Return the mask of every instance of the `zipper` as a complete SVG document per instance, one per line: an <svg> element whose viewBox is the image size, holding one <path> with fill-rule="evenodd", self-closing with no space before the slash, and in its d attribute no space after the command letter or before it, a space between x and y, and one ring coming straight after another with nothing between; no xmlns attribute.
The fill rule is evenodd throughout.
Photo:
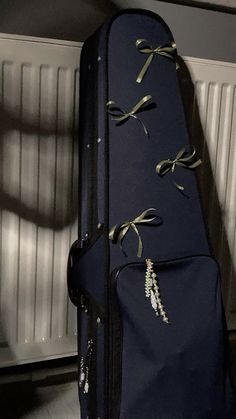
<svg viewBox="0 0 236 419"><path fill-rule="evenodd" d="M79 388L82 389L84 384L85 378L85 361L83 356L81 356L80 360L79 377Z"/></svg>
<svg viewBox="0 0 236 419"><path fill-rule="evenodd" d="M84 294L81 294L79 300L78 309L80 312L80 335L82 334L82 313L86 314L86 317L84 317L84 322L86 322L86 325L84 329L87 329L86 335L87 335L85 339L88 340L88 320L89 302L87 298L86 298ZM82 355L83 350L82 345L82 340L83 336L80 336L80 353L79 372L79 389L83 390L85 380L86 360L86 356Z"/></svg>
<svg viewBox="0 0 236 419"><path fill-rule="evenodd" d="M93 340L89 339L87 343L87 350L86 355L81 357L80 362L79 383L79 388L83 391L84 395L89 393L90 379L90 371L93 353Z"/></svg>
<svg viewBox="0 0 236 419"><path fill-rule="evenodd" d="M90 339L87 344L87 352L85 360L84 375L84 381L83 390L84 394L88 394L89 392L90 383L90 379L91 365L93 357L93 341L94 340Z"/></svg>
<svg viewBox="0 0 236 419"><path fill-rule="evenodd" d="M170 265L170 264L183 261L197 257L206 257L215 261L215 262L219 267L219 264L215 257L211 255L207 254L196 254L192 255L180 257L173 259L169 259L157 261L154 260L153 263L154 265L161 266ZM131 262L124 265L122 265L117 268L116 268L111 272L110 277L118 276L121 271L125 268L129 266L145 266L145 260L141 261L143 262Z"/></svg>
<svg viewBox="0 0 236 419"><path fill-rule="evenodd" d="M80 302L79 309L83 312L87 314L87 339L86 348L79 361L79 388L86 401L88 418L93 419L97 418L97 343L98 323L104 323L104 314L103 310L85 290L80 297Z"/></svg>

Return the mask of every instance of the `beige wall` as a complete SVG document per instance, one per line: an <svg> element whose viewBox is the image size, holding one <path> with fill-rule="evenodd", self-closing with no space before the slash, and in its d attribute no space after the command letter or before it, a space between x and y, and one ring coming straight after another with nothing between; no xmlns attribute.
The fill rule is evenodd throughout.
<svg viewBox="0 0 236 419"><path fill-rule="evenodd" d="M220 12L154 0L43 0L39 1L33 0L0 0L0 32L10 33L53 38L82 41L87 37L105 20L121 9L132 7L146 8L160 14L169 25L177 41L179 53L183 55L227 61L236 62L236 16L233 14ZM234 0L213 0L216 2L225 1L235 4Z"/></svg>

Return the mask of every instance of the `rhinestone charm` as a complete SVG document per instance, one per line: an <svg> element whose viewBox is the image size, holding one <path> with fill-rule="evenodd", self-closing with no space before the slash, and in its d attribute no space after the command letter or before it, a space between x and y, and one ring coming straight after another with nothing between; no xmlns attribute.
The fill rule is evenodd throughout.
<svg viewBox="0 0 236 419"><path fill-rule="evenodd" d="M145 296L150 299L150 304L151 302L152 307L156 314L156 316L161 316L163 321L164 322L169 324L170 323L162 302L160 293L160 289L157 280L157 276L153 269L153 263L151 259L146 259L146 264L145 285Z"/></svg>

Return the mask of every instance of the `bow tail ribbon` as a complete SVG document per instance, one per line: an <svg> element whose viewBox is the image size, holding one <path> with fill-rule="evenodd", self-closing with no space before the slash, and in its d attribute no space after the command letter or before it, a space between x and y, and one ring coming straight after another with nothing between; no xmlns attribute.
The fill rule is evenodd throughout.
<svg viewBox="0 0 236 419"><path fill-rule="evenodd" d="M177 165L186 169L193 169L197 168L201 163L202 165L202 160L200 159L193 161L193 159L196 153L196 149L192 145L192 151L188 152L185 148L182 148L177 154L174 160L170 159L163 160L159 162L156 166L156 171L158 175L163 176L170 171L174 173ZM178 190L182 191L185 189L184 186L173 181L174 184Z"/></svg>
<svg viewBox="0 0 236 419"><path fill-rule="evenodd" d="M137 83L141 83L151 63L154 57L154 52L152 52L147 59L142 68L136 80Z"/></svg>
<svg viewBox="0 0 236 419"><path fill-rule="evenodd" d="M143 249L143 245L141 237L137 228L135 224L133 223L131 223L131 226L135 232L138 237L138 246L137 257L140 258L142 257Z"/></svg>
<svg viewBox="0 0 236 419"><path fill-rule="evenodd" d="M149 133L143 121L138 116L134 115L129 115L140 122L139 123L143 126L142 127L146 136L149 137Z"/></svg>

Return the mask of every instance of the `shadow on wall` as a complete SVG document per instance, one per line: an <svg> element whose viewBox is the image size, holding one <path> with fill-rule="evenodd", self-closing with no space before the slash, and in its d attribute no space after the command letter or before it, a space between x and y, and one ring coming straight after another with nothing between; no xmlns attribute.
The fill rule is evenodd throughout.
<svg viewBox="0 0 236 419"><path fill-rule="evenodd" d="M16 368L19 368L18 361L17 357L10 343L10 339L13 339L13 337L9 335L9 325L7 316L8 314L6 309L4 306L0 308L0 378L8 372L13 374L19 372ZM43 356L40 343L37 346L37 353L38 357ZM24 324L19 324L19 318L18 320L18 328L17 332L23 327L24 329ZM3 388L1 385L1 379L0 382L0 413L1 411L1 389ZM13 336L17 341L22 344L20 341L19 336ZM32 303L33 305L33 300Z"/></svg>
<svg viewBox="0 0 236 419"><path fill-rule="evenodd" d="M35 0L21 0L20 8L17 0L7 1L9 0L2 0L0 7L0 32L14 33L20 35L26 35L79 41L83 41L96 30L98 26L120 9L112 0L70 0L65 2L65 0L53 0L55 1L42 0L38 2Z"/></svg>
<svg viewBox="0 0 236 419"><path fill-rule="evenodd" d="M60 112L49 117L42 118L43 109L36 109L40 112L35 116L31 111L29 101L26 109L12 94L9 102L4 94L0 108L0 197L1 255L0 312L0 360L2 365L18 362L13 348L16 343L27 349L28 342L34 341L38 358L43 357L41 339L49 335L49 321L51 320L56 331L60 329L56 308L60 307L61 295L65 295L65 302L62 308L68 314L68 302L66 298L66 282L64 278L66 274L66 259L71 237L71 231L76 228L78 208L78 184L77 145L78 141L77 126L73 118L63 118ZM55 310L51 314L50 307L51 302ZM74 117L75 110L72 103L71 108ZM43 312L42 318L36 315Z"/></svg>
<svg viewBox="0 0 236 419"><path fill-rule="evenodd" d="M0 313L0 352L3 359L3 357L5 358L13 361L15 360L15 356L11 349L6 337L5 324L6 324L3 313L2 307L1 306ZM4 357L3 355L4 352Z"/></svg>
<svg viewBox="0 0 236 419"><path fill-rule="evenodd" d="M75 221L78 209L77 202L74 196L78 188L78 177L75 172L71 181L71 172L74 168L69 165L65 168L64 173L57 166L57 162L52 152L52 144L54 140L54 152L57 160L63 163L63 161L71 162L73 158L72 154L74 149L73 142L77 138L73 138L74 134L68 130L61 132L56 130L54 121L50 121L42 127L25 120L22 122L20 117L14 116L14 108L10 111L0 106L0 117L1 121L0 130L0 163L1 171L0 208L16 214L20 217L41 227L53 229L54 231L61 230ZM65 155L65 149L58 147L58 137L62 136L61 142L66 139L67 145L67 155ZM27 172L27 165L33 168L33 173ZM21 173L26 166L26 174ZM64 179L65 170L67 179ZM34 175L35 179L31 179Z"/></svg>

